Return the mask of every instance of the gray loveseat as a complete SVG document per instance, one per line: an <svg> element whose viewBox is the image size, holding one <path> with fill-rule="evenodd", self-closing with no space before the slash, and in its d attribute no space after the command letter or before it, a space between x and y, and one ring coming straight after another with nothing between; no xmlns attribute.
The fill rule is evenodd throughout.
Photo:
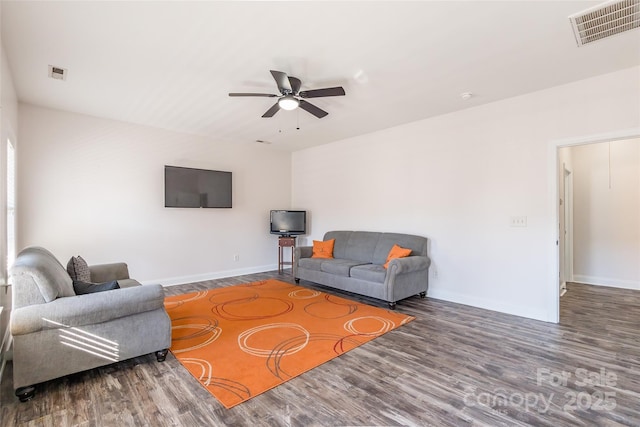
<svg viewBox="0 0 640 427"><path fill-rule="evenodd" d="M171 342L171 327L170 320L164 308L164 291L161 285L140 286L138 282L129 278L126 264L119 263L90 266L91 279L98 281L118 280L123 288L101 292L76 295L71 278L65 269L48 250L38 247L29 247L19 253L10 272L13 303L10 328L13 339L13 377L16 394L22 402L30 399L34 396L35 384L63 376L146 354L156 352L158 361L164 361Z"/></svg>
<svg viewBox="0 0 640 427"><path fill-rule="evenodd" d="M430 264L428 253L428 238L408 234L356 231L331 231L326 233L323 240L335 239L333 254L334 259L312 258L312 246L296 247L294 253L293 275L297 283L301 279L343 290L383 300L389 303L390 308L394 309L397 301L415 295L425 298L428 287L428 271ZM389 252L394 244L413 250L408 257L395 259L390 262L386 270L383 266Z"/></svg>

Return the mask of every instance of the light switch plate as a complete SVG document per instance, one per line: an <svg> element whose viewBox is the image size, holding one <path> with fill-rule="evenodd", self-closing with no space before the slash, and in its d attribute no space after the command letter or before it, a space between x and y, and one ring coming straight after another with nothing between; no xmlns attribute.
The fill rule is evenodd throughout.
<svg viewBox="0 0 640 427"><path fill-rule="evenodd" d="M527 216L512 216L511 219L510 223L511 227L527 227Z"/></svg>

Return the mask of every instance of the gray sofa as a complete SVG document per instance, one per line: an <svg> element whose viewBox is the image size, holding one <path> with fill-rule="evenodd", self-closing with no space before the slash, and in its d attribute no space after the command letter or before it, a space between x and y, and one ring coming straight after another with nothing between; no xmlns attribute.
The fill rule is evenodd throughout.
<svg viewBox="0 0 640 427"><path fill-rule="evenodd" d="M428 271L430 264L428 253L428 238L405 234L358 231L330 231L325 234L323 240L335 239L333 259L312 258L312 246L296 247L294 253L293 275L298 284L300 279L386 301L393 310L397 301L415 295L425 298L428 287ZM383 266L389 252L394 244L413 250L410 256L392 260L386 270Z"/></svg>
<svg viewBox="0 0 640 427"><path fill-rule="evenodd" d="M32 399L36 384L56 378L146 354L155 352L159 362L164 360L171 342L171 322L164 308L164 291L161 285L141 285L129 277L127 265L123 263L107 264L89 267L92 281L101 282L117 280L123 288L76 296L71 278L63 266L48 250L38 247L31 247L23 250L18 254L10 272L13 302L10 327L13 340L13 383L16 395L23 401Z"/></svg>

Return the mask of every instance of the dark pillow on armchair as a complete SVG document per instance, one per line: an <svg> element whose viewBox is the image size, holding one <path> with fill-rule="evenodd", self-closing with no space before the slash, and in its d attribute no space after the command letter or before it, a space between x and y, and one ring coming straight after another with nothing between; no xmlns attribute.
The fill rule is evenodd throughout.
<svg viewBox="0 0 640 427"><path fill-rule="evenodd" d="M73 280L73 287L76 294L77 295L106 291L116 289L121 288L116 280L99 284L89 283L81 281Z"/></svg>
<svg viewBox="0 0 640 427"><path fill-rule="evenodd" d="M70 259L67 265L67 271L73 281L90 282L91 279L89 267L87 263L81 256L77 256Z"/></svg>

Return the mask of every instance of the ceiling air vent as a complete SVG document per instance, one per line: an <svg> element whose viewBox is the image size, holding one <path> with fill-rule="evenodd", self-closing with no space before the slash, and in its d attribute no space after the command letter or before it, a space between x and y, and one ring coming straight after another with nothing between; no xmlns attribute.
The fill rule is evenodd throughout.
<svg viewBox="0 0 640 427"><path fill-rule="evenodd" d="M48 73L49 77L60 80L66 80L67 73L67 69L62 68L49 65L48 68L49 72Z"/></svg>
<svg viewBox="0 0 640 427"><path fill-rule="evenodd" d="M579 13L569 16L576 40L579 47L586 44L617 34L636 28L640 27L640 0L616 0L607 2Z"/></svg>

